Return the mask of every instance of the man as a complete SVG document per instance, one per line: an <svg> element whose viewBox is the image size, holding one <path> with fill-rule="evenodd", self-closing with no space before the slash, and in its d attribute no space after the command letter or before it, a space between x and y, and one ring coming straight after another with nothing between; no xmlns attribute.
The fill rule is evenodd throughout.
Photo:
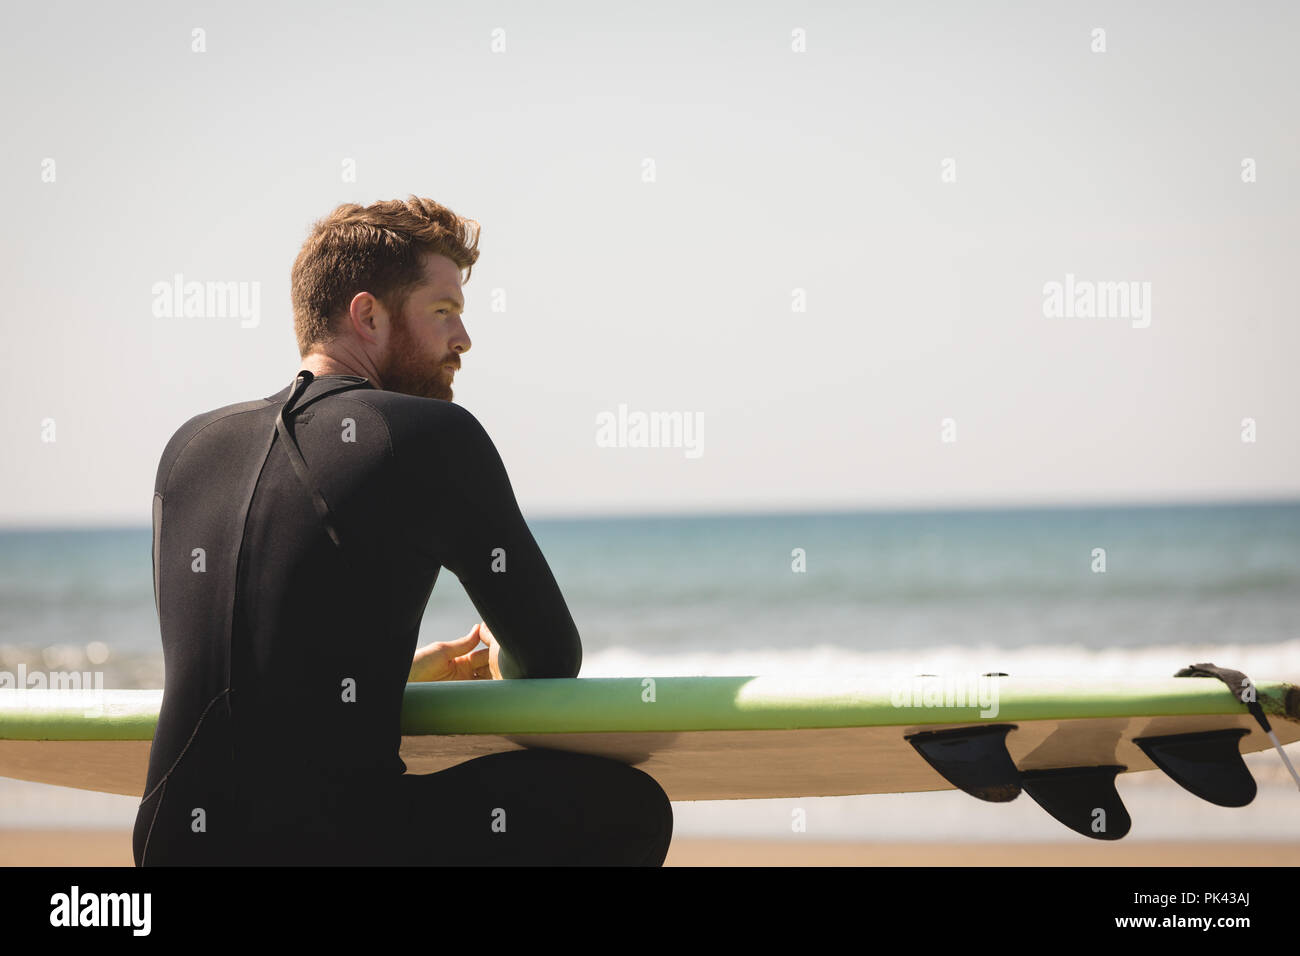
<svg viewBox="0 0 1300 956"><path fill-rule="evenodd" d="M636 769L604 758L548 751L515 751L482 757L434 774L410 775L399 757L401 700L407 680L575 677L582 661L579 634L549 568L521 515L501 459L477 419L452 402L452 380L471 344L462 321L462 285L478 256L478 223L414 195L408 200L341 206L314 226L293 267L292 294L301 365L294 382L271 397L218 409L191 419L172 437L159 464L153 510L155 591L165 657L165 693L133 839L136 864L662 864L672 833L672 809L657 782ZM484 619L464 639L416 648L421 615L442 566L455 573Z"/></svg>

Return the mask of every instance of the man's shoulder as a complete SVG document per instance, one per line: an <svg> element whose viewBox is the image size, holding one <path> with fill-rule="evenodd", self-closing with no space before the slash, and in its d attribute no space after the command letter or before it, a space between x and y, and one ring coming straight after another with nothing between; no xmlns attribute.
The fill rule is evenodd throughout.
<svg viewBox="0 0 1300 956"><path fill-rule="evenodd" d="M395 441L422 441L435 436L452 440L460 439L475 440L486 437L486 433L478 419L463 406L447 401L376 389L358 389L331 396L344 400L358 401L375 409L384 417Z"/></svg>
<svg viewBox="0 0 1300 956"><path fill-rule="evenodd" d="M492 443L481 423L464 407L451 402L371 388L342 390L322 397L318 401L359 402L374 410L384 419L393 450L417 448L446 451L453 449L465 455L476 447L491 449ZM284 389L279 393L263 398L231 404L194 415L177 429L168 442L160 459L157 478L157 489L162 491L172 467L184 452L206 434L227 444L245 422L249 428L270 429L278 409L289 396L291 389Z"/></svg>
<svg viewBox="0 0 1300 956"><path fill-rule="evenodd" d="M275 403L274 398L263 398L228 405L194 415L177 429L169 442L169 448L175 445L183 444L209 426L223 420L272 407Z"/></svg>
<svg viewBox="0 0 1300 956"><path fill-rule="evenodd" d="M158 491L165 485L166 476L177 459L191 444L213 425L224 422L236 422L242 417L274 407L274 398L263 398L224 406L194 415L177 429L166 444L159 463L158 476Z"/></svg>

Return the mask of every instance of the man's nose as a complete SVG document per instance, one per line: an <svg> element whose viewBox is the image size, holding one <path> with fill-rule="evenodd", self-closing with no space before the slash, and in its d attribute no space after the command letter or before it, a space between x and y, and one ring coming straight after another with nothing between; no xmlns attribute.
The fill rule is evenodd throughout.
<svg viewBox="0 0 1300 956"><path fill-rule="evenodd" d="M460 316L457 316L457 326L456 331L452 338L451 346L456 352L461 353L468 352L472 345L471 340L465 328L463 321Z"/></svg>

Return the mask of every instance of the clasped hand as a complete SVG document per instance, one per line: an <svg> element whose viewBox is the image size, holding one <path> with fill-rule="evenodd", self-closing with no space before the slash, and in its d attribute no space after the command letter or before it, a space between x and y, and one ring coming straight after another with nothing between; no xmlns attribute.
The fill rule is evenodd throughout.
<svg viewBox="0 0 1300 956"><path fill-rule="evenodd" d="M448 680L501 679L498 662L499 646L485 623L480 621L464 638L447 642L437 642L418 649L415 653L407 682L441 681ZM488 646L478 649L480 641Z"/></svg>

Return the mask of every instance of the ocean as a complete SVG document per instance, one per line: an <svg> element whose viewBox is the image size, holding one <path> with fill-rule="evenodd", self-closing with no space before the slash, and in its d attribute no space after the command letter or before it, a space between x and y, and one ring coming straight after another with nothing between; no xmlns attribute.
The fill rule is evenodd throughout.
<svg viewBox="0 0 1300 956"><path fill-rule="evenodd" d="M1228 664L1300 676L1300 508L1300 503L1234 505L530 520L583 637L583 676L735 674L899 673L974 668L1024 675L1057 675L1086 667L1092 675L1163 676L1213 650ZM101 670L107 687L161 687L162 661L153 596L149 529L0 531L0 669ZM443 571L425 613L422 643L465 635L480 618L453 575Z"/></svg>
<svg viewBox="0 0 1300 956"><path fill-rule="evenodd" d="M529 522L567 599L585 646L581 676L974 674L997 670L1016 676L1163 677L1190 663L1208 660L1262 678L1300 680L1300 502L989 510L540 519ZM105 687L159 687L163 673L151 579L150 530L144 529L0 531L0 671L101 671ZM443 571L424 616L421 643L463 636L480 618L453 575ZM759 806L791 801L744 801L697 805L700 833L734 832L727 825L767 827L754 814L790 814ZM0 786L0 825L37 825L50 802L29 784ZM885 806L890 800L911 799L910 807L965 795L949 794L821 799L828 806ZM1151 814L1161 833L1223 808L1201 808L1186 794L1192 817ZM78 794L78 807L117 798ZM844 836L851 828L843 820L827 832ZM1008 826L1008 836L1025 833L1018 822Z"/></svg>

